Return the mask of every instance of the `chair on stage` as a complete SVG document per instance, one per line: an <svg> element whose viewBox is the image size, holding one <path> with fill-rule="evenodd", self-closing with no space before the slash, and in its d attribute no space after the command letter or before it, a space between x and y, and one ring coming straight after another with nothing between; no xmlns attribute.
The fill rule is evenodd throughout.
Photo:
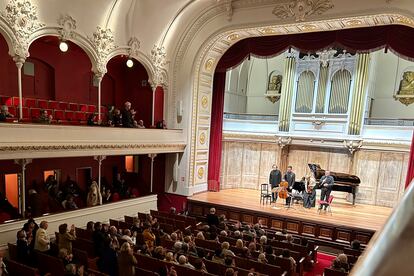
<svg viewBox="0 0 414 276"><path fill-rule="evenodd" d="M318 204L321 206L325 207L326 205L326 208L330 213L332 215L331 205L334 198L333 194L332 196L331 194L328 199L328 201L322 200L318 200ZM318 215L321 212L322 208L318 208Z"/></svg>
<svg viewBox="0 0 414 276"><path fill-rule="evenodd" d="M270 192L269 191L269 184L265 183L263 184L261 184L260 197L260 203L266 204L264 203L268 201L271 202L272 198L272 196Z"/></svg>

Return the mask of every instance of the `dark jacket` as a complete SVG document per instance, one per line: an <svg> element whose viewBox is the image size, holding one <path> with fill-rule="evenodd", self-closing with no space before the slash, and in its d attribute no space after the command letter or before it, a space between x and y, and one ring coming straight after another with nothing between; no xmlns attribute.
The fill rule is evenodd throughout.
<svg viewBox="0 0 414 276"><path fill-rule="evenodd" d="M295 173L293 172L290 173L286 172L284 176L285 181L289 182L288 183L289 188L291 189L293 186L295 182Z"/></svg>
<svg viewBox="0 0 414 276"><path fill-rule="evenodd" d="M269 177L269 185L270 183L272 187L280 186L279 185L281 181L281 174L280 170L276 169L271 171Z"/></svg>
<svg viewBox="0 0 414 276"><path fill-rule="evenodd" d="M132 117L132 114L130 110L123 109L121 112L122 116L122 127L133 128L134 126L134 121Z"/></svg>
<svg viewBox="0 0 414 276"><path fill-rule="evenodd" d="M319 183L321 189L322 187L323 189L323 184L328 184L328 186L326 187L328 190L332 190L332 188L334 184L334 179L331 175L327 176L323 175L325 176L322 176Z"/></svg>

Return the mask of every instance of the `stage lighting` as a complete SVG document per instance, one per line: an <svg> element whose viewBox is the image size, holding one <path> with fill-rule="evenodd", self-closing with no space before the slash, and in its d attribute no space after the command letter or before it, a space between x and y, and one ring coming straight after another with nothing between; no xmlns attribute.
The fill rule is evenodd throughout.
<svg viewBox="0 0 414 276"><path fill-rule="evenodd" d="M132 66L133 68L134 63L132 59L129 58L126 62L127 67L131 68Z"/></svg>
<svg viewBox="0 0 414 276"><path fill-rule="evenodd" d="M59 49L63 52L67 52L69 47L68 43L64 41L61 41L59 45Z"/></svg>

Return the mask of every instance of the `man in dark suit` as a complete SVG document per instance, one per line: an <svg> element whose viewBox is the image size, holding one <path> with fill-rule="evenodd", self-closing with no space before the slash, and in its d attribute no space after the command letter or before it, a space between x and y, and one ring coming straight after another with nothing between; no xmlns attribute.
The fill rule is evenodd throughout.
<svg viewBox="0 0 414 276"><path fill-rule="evenodd" d="M292 166L288 166L287 169L287 170L284 176L284 179L287 183L288 181L288 192L292 192L292 189L295 182L295 174L292 170ZM286 200L286 205L290 205L291 197L290 195Z"/></svg>
<svg viewBox="0 0 414 276"><path fill-rule="evenodd" d="M275 164L273 164L272 169L269 176L269 184L270 184L272 189L276 187L279 187L279 185L281 181L281 173L280 171ZM272 202L276 202L277 198L277 194L276 194L272 192Z"/></svg>
<svg viewBox="0 0 414 276"><path fill-rule="evenodd" d="M330 171L325 171L325 175L321 177L320 182L321 192L321 196L320 200L327 201L328 201L330 194L334 185L334 178L330 175ZM327 205L322 206L321 204L319 208L320 209L322 209L323 206L326 211Z"/></svg>
<svg viewBox="0 0 414 276"><path fill-rule="evenodd" d="M121 111L122 117L122 126L128 128L133 128L133 115L131 109L131 103L129 102L125 102L124 107L125 108Z"/></svg>

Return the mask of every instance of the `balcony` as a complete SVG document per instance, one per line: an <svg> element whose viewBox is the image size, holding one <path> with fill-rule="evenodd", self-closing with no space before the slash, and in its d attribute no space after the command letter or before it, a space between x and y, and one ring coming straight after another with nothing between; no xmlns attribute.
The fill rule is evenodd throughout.
<svg viewBox="0 0 414 276"><path fill-rule="evenodd" d="M0 142L0 159L40 158L57 157L89 156L98 155L129 155L155 153L164 153L183 152L186 145L185 137L182 130L166 129L140 129L76 126L47 125L33 124L0 124L0 131L2 134L2 138Z"/></svg>

